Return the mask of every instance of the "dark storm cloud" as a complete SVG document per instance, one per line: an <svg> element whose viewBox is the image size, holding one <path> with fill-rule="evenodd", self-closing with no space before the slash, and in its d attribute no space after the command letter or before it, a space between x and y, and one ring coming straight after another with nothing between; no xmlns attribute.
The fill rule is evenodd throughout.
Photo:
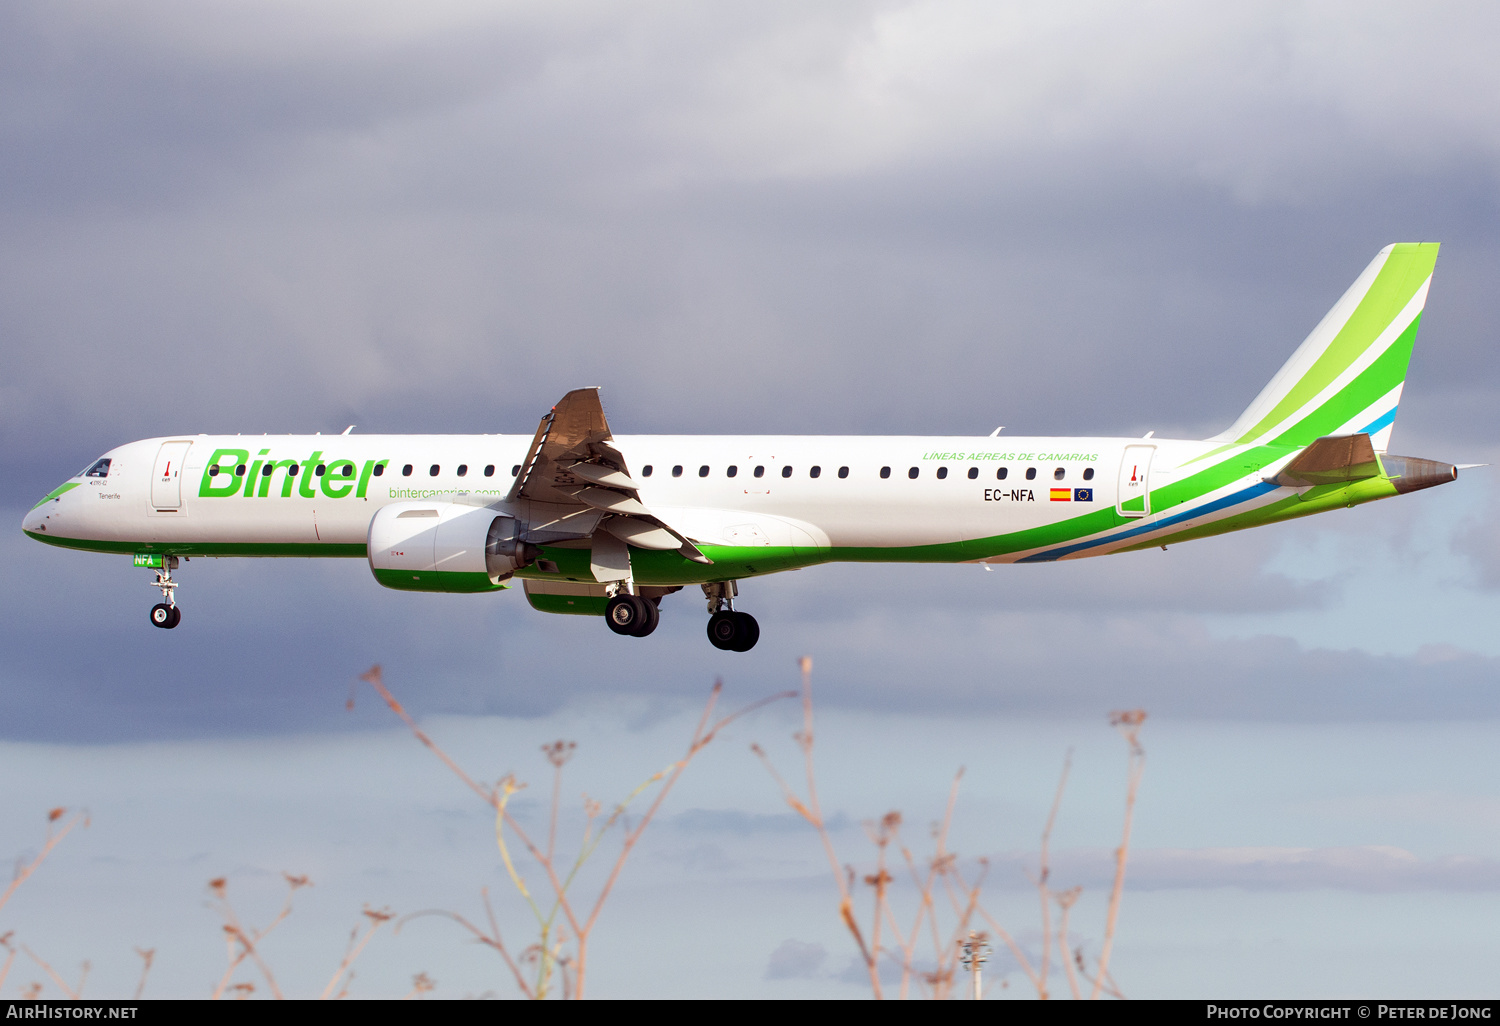
<svg viewBox="0 0 1500 1026"><path fill-rule="evenodd" d="M182 5L8 4L0 19L0 476L7 518L112 444L165 432L407 430L526 432L567 388L601 383L616 432L1106 433L1211 434L1231 422L1381 246L1401 238L1446 242L1395 434L1398 452L1476 460L1500 428L1492 326L1499 320L1494 15L1457 6L1371 16L1359 6L1274 4L1219 12L1188 5L1129 12L1114 5L786 4L732 6ZM346 680L376 658L421 685L424 709L542 711L602 685L556 654L582 652L615 670L608 687L683 694L720 672L687 593L651 647L622 648L594 624L530 613L514 593L492 602L381 593L361 564L190 564L185 628L168 638L143 632L147 580L111 559L47 551L16 537L3 548L20 578L45 583L10 596L0 686L15 736L151 736L339 723ZM753 682L780 688L791 655L815 651L836 701L907 708L918 700L1032 710L1140 702L1181 712L1257 716L1493 714L1483 658L1436 663L1208 637L1196 615L1327 609L1337 589L1264 570L1272 542L1244 541L1138 574L1132 556L1111 567L813 570L756 585L768 639L742 666ZM1487 520L1460 544L1483 564Z"/></svg>

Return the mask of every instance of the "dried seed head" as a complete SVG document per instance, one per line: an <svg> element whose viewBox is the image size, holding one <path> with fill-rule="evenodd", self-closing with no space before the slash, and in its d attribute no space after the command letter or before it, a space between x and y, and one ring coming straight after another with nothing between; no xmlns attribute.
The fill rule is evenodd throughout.
<svg viewBox="0 0 1500 1026"><path fill-rule="evenodd" d="M561 768L571 757L576 747L576 743L571 741L559 740L542 746L542 751L554 767Z"/></svg>
<svg viewBox="0 0 1500 1026"><path fill-rule="evenodd" d="M223 876L210 881L208 885L218 899L225 899L227 890L227 879Z"/></svg>
<svg viewBox="0 0 1500 1026"><path fill-rule="evenodd" d="M51 810L48 815L48 822L54 822L61 818L65 813L65 807L58 807Z"/></svg>
<svg viewBox="0 0 1500 1026"><path fill-rule="evenodd" d="M312 883L307 875L295 876L289 873L283 872L283 876L292 891L307 886L311 886Z"/></svg>

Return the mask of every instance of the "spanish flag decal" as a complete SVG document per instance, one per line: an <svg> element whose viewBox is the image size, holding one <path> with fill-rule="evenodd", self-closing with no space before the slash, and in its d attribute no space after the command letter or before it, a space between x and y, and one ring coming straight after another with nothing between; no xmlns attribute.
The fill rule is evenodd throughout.
<svg viewBox="0 0 1500 1026"><path fill-rule="evenodd" d="M1057 502L1065 502L1072 501L1074 491L1070 488L1050 488L1050 501Z"/></svg>

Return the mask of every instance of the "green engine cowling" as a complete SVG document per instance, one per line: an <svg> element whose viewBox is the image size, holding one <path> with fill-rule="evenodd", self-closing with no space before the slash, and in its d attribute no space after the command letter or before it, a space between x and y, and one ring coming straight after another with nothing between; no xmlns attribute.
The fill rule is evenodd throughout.
<svg viewBox="0 0 1500 1026"><path fill-rule="evenodd" d="M367 538L368 559L375 578L381 585L398 590L458 593L485 592L504 589L515 570L535 560L535 548L520 541L517 519L502 510L443 501L407 501L384 506L372 517Z"/></svg>

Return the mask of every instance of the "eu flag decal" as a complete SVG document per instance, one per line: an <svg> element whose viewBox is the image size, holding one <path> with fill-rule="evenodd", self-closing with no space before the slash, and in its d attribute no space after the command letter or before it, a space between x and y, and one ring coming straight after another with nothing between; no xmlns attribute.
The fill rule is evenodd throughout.
<svg viewBox="0 0 1500 1026"><path fill-rule="evenodd" d="M1073 490L1073 501L1082 502L1093 502L1093 488L1077 488Z"/></svg>

